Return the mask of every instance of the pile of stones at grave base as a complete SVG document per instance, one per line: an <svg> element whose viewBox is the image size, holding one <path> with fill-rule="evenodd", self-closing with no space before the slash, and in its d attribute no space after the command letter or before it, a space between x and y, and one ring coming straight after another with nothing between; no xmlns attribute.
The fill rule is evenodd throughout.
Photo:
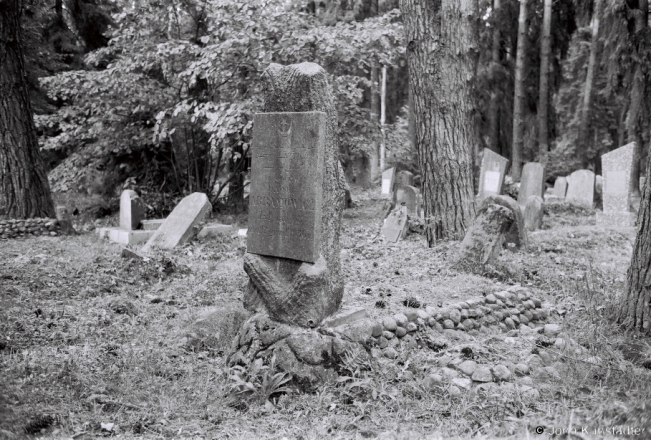
<svg viewBox="0 0 651 440"><path fill-rule="evenodd" d="M56 236L61 234L61 228L58 220L49 218L33 218L29 219L0 219L0 239L7 239L21 237L45 235L52 236Z"/></svg>

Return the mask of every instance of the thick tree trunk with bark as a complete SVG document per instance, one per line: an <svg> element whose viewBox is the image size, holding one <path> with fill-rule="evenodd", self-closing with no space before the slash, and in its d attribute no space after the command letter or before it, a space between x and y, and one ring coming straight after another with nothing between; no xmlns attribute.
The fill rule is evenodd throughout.
<svg viewBox="0 0 651 440"><path fill-rule="evenodd" d="M497 91L493 90L491 93L489 108L489 148L493 151L499 154L499 97ZM500 62L501 34L499 26L495 25L493 29L492 42L492 52L491 60L493 64L493 72L496 73ZM497 14L500 7L500 0L494 0L492 14Z"/></svg>
<svg viewBox="0 0 651 440"><path fill-rule="evenodd" d="M474 80L478 58L478 8L476 0L446 0L438 1L400 0L400 7L404 21L407 40L407 54L410 82L416 117L416 141L422 180L423 199L427 221L426 234L430 247L439 239L461 239L473 221L475 212L471 152L478 140L474 115L475 109Z"/></svg>
<svg viewBox="0 0 651 440"><path fill-rule="evenodd" d="M589 152L590 138L589 127L592 103L593 87L596 73L595 68L597 63L597 59L599 39L599 26L602 0L596 0L591 25L592 29L591 44L585 83L584 84L583 98L580 123L578 144L584 168L587 168L589 163Z"/></svg>
<svg viewBox="0 0 651 440"><path fill-rule="evenodd" d="M546 166L549 148L548 131L548 113L549 91L549 70L551 47L550 35L551 31L552 0L544 0L544 7L543 26L541 40L541 57L538 114L538 134L539 162Z"/></svg>
<svg viewBox="0 0 651 440"><path fill-rule="evenodd" d="M522 169L524 142L524 72L526 52L526 36L527 0L520 0L520 6L518 32L515 75L514 94L513 129L512 152L512 162L511 175L515 181L519 181L521 176Z"/></svg>
<svg viewBox="0 0 651 440"><path fill-rule="evenodd" d="M639 184L640 170L640 162L644 143L641 133L641 123L640 119L643 112L644 97L646 93L646 84L644 76L643 67L639 61L636 61L633 72L633 81L630 92L629 109L626 121L627 141L636 143L631 180L630 181L630 190L634 199L640 198ZM631 37L638 35L647 27L648 19L648 0L639 0L637 8L632 10L635 22L634 33ZM641 58L643 54L639 54Z"/></svg>
<svg viewBox="0 0 651 440"><path fill-rule="evenodd" d="M20 18L21 14L19 0L0 0L0 208L5 204L6 214L12 218L55 217L54 206L49 185L40 154L28 91L21 42Z"/></svg>
<svg viewBox="0 0 651 440"><path fill-rule="evenodd" d="M637 220L638 228L631 261L627 276L626 290L621 300L619 318L619 322L629 328L633 328L647 333L651 332L651 183L651 160L647 159L646 182L643 193Z"/></svg>

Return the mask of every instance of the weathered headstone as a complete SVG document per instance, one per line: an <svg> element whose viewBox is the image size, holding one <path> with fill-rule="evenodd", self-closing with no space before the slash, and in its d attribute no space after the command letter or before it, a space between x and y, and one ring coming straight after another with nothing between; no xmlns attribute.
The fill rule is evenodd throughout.
<svg viewBox="0 0 651 440"><path fill-rule="evenodd" d="M504 241L506 248L512 251L516 251L520 249L526 249L528 244L528 238L525 226L523 212L517 202L511 197L504 195L488 196L484 199L477 210L477 217L484 213L490 205L498 205L506 208L510 210L513 216L513 221L505 234Z"/></svg>
<svg viewBox="0 0 651 440"><path fill-rule="evenodd" d="M394 202L397 207L404 205L407 209L407 214L410 216L415 217L419 216L418 195L418 191L415 187L406 185L401 185L396 187L394 194Z"/></svg>
<svg viewBox="0 0 651 440"><path fill-rule="evenodd" d="M65 234L74 234L75 232L72 223L72 218L70 212L66 206L60 205L55 207L56 217L58 222L60 226L60 230Z"/></svg>
<svg viewBox="0 0 651 440"><path fill-rule="evenodd" d="M544 212L543 207L543 199L539 196L535 195L531 195L528 199L524 212L524 218L526 230L533 231L540 229L542 225Z"/></svg>
<svg viewBox="0 0 651 440"><path fill-rule="evenodd" d="M518 197L518 204L523 207L527 204L529 196L534 195L541 197L543 197L545 190L545 171L544 167L541 163L533 162L529 162L523 167Z"/></svg>
<svg viewBox="0 0 651 440"><path fill-rule="evenodd" d="M381 195L386 196L391 196L393 191L395 176L395 168L391 168L382 172Z"/></svg>
<svg viewBox="0 0 651 440"><path fill-rule="evenodd" d="M326 113L321 112L303 112L299 113L263 113L254 115L252 167L252 192L249 203L249 227L247 243L247 252L260 255L279 257L314 263L318 259L321 224L323 167L325 143Z"/></svg>
<svg viewBox="0 0 651 440"><path fill-rule="evenodd" d="M635 143L630 143L626 145L601 156L602 164L602 171L604 179L603 188L603 212L597 212L597 225L606 226L632 226L635 224L636 216L631 210L631 184L633 163L635 155Z"/></svg>
<svg viewBox="0 0 651 440"><path fill-rule="evenodd" d="M566 195L566 202L591 209L593 207L595 192L595 174L589 170L576 170L568 178L568 187Z"/></svg>
<svg viewBox="0 0 651 440"><path fill-rule="evenodd" d="M566 177L557 177L555 181L553 190L552 194L556 197L564 199L566 195L568 184Z"/></svg>
<svg viewBox="0 0 651 440"><path fill-rule="evenodd" d="M510 209L494 204L490 204L487 208L478 215L469 229L460 245L456 260L457 264L470 267L482 266L486 264L492 264L499 255L504 241L505 235L510 228L513 221L513 215Z"/></svg>
<svg viewBox="0 0 651 440"><path fill-rule="evenodd" d="M212 207L206 195L202 193L194 193L182 199L179 203L155 232L143 247L142 251L147 251L153 248L170 249L184 243L197 233L195 226L204 219L205 215L211 211Z"/></svg>
<svg viewBox="0 0 651 440"><path fill-rule="evenodd" d="M260 208L257 214L269 212L268 207L276 211L268 227L263 219L255 219L256 211L249 212L249 248L244 256L244 269L250 278L243 297L244 307L255 313L243 323L228 358L228 365L248 365L261 357L267 363L271 356L276 359L276 367L288 373L305 390L337 377L330 360L343 355L343 350L357 348L357 344L314 330L327 317L339 310L344 290L339 241L344 189L339 178L338 156L337 111L331 86L328 84L326 70L310 62L288 66L270 65L262 76L265 82L263 114L256 115L254 120L251 197L261 195L255 190L266 179L271 188L280 188L278 194L269 193L254 203ZM299 251L275 246L283 240L262 247L289 253L277 257L252 253L256 240L267 240L254 231L255 225L271 228L272 225L296 225L291 227L305 232ZM258 122L287 111L275 128ZM281 157L275 158L265 154L286 151L279 155L291 157L291 162ZM262 169L270 163L277 166L273 175ZM289 230L276 227L272 232L291 232ZM299 217L293 219L286 217L289 212Z"/></svg>
<svg viewBox="0 0 651 440"><path fill-rule="evenodd" d="M131 190L124 190L121 195L120 200L120 216L119 227L124 230L128 231L137 229L145 214L145 204L135 191Z"/></svg>
<svg viewBox="0 0 651 440"><path fill-rule="evenodd" d="M325 317L338 310L343 294L343 278L340 265L339 237L344 199L339 176L337 135L337 114L331 88L327 83L325 70L310 62L284 67L273 63L264 73L266 83L264 113L256 114L254 121L251 189L247 243L247 252L244 257L244 268L251 280L244 294L244 306L251 311L266 312L274 320L304 327L316 327Z"/></svg>
<svg viewBox="0 0 651 440"><path fill-rule="evenodd" d="M385 220L383 227L381 229L381 234L386 237L387 241L394 243L398 241L403 235L406 232L408 216L406 207L402 206L393 210Z"/></svg>
<svg viewBox="0 0 651 440"><path fill-rule="evenodd" d="M483 156L481 166L478 197L480 200L492 195L499 195L501 192L504 179L509 162L510 161L489 149L486 147L483 151Z"/></svg>
<svg viewBox="0 0 651 440"><path fill-rule="evenodd" d="M395 186L414 186L414 174L406 170L403 170L396 173L395 182Z"/></svg>

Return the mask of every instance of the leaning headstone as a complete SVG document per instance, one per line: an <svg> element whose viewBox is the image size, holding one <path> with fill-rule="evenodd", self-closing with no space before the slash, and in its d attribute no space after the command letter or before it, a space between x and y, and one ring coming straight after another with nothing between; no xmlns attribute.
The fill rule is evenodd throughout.
<svg viewBox="0 0 651 440"><path fill-rule="evenodd" d="M205 215L213 209L205 194L197 192L185 197L174 209L169 215L164 222L155 232L143 247L141 251L145 252L153 248L171 249L184 243L197 233L195 226L204 219Z"/></svg>
<svg viewBox="0 0 651 440"><path fill-rule="evenodd" d="M592 209L594 201L595 191L595 174L589 170L576 170L568 178L568 187L566 195L566 202L576 205Z"/></svg>
<svg viewBox="0 0 651 440"><path fill-rule="evenodd" d="M483 151L483 155L480 174L478 198L482 200L486 197L494 195L500 195L509 161L509 160L503 157L489 149L485 148Z"/></svg>
<svg viewBox="0 0 651 440"><path fill-rule="evenodd" d="M524 212L524 216L525 226L528 231L534 231L540 229L542 226L544 212L543 207L543 199L539 196L535 195L531 195L528 199Z"/></svg>
<svg viewBox="0 0 651 440"><path fill-rule="evenodd" d="M567 196L566 195L568 184L566 177L557 177L555 181L553 190L552 194L556 197L563 199Z"/></svg>
<svg viewBox="0 0 651 440"><path fill-rule="evenodd" d="M386 238L388 242L395 243L406 233L408 222L408 216L406 207L402 206L393 210L385 220L383 227L381 229L381 234Z"/></svg>
<svg viewBox="0 0 651 440"><path fill-rule="evenodd" d="M395 168L391 168L382 172L381 195L386 196L391 196L393 191L395 176Z"/></svg>
<svg viewBox="0 0 651 440"><path fill-rule="evenodd" d="M395 182L395 186L402 186L400 185L409 186L414 186L414 174L406 170L403 170L396 173Z"/></svg>
<svg viewBox="0 0 651 440"><path fill-rule="evenodd" d="M418 195L418 191L415 187L406 185L402 185L396 187L394 194L394 200L395 206L400 206L404 205L407 209L407 214L410 216L415 217L419 216Z"/></svg>
<svg viewBox="0 0 651 440"><path fill-rule="evenodd" d="M602 172L604 180L603 187L603 212L597 212L597 225L604 226L634 226L636 218L635 213L631 212L631 184L633 163L635 155L635 143L630 143L626 145L601 156L602 164Z"/></svg>
<svg viewBox="0 0 651 440"><path fill-rule="evenodd" d="M541 163L533 162L529 162L523 167L519 191L518 194L518 204L524 207L527 203L530 196L533 195L543 197L545 190L545 171L544 167Z"/></svg>
<svg viewBox="0 0 651 440"><path fill-rule="evenodd" d="M482 212L476 218L472 225L468 230L460 246L458 254L456 258L456 263L463 266L472 267L482 266L486 264L492 264L500 254L506 233L510 228L513 221L513 214L509 209L499 205L491 204Z"/></svg>
<svg viewBox="0 0 651 440"><path fill-rule="evenodd" d="M517 202L511 197L504 195L498 195L485 198L480 205L477 211L477 218L482 214L493 204L505 207L510 210L513 216L513 221L505 234L504 240L504 244L507 249L514 251L527 248L528 238L525 226L523 212Z"/></svg>
<svg viewBox="0 0 651 440"><path fill-rule="evenodd" d="M144 203L135 191L131 190L124 190L121 195L120 200L120 216L119 227L124 230L136 230L144 217L146 208Z"/></svg>

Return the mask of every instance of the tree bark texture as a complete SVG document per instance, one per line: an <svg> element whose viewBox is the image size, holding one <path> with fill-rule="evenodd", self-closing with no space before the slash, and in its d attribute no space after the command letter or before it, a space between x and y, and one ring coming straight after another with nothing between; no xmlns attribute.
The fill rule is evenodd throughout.
<svg viewBox="0 0 651 440"><path fill-rule="evenodd" d="M512 166L511 173L514 181L520 181L523 163L524 135L524 73L526 53L527 9L527 0L520 0L520 4L516 58L514 94L513 130L512 151Z"/></svg>
<svg viewBox="0 0 651 440"><path fill-rule="evenodd" d="M633 328L647 333L651 332L651 184L649 184L651 177L651 153L647 159L646 176L646 182L643 193L637 220L638 228L630 266L628 270L626 289L620 304L619 322L629 328Z"/></svg>
<svg viewBox="0 0 651 440"><path fill-rule="evenodd" d="M491 93L489 108L489 148L493 151L499 154L500 152L498 142L499 144L499 98L496 85ZM496 23L493 28L492 41L492 52L491 60L493 64L493 72L496 73L500 63L501 34L500 28ZM500 0L494 0L492 14L497 15L500 7Z"/></svg>
<svg viewBox="0 0 651 440"><path fill-rule="evenodd" d="M579 154L582 159L583 167L587 169L590 159L589 155L590 137L590 132L589 128L591 112L594 81L595 79L599 40L599 28L602 0L595 0L594 9L591 27L592 32L588 65L584 86L583 99L580 120L578 145L580 150Z"/></svg>
<svg viewBox="0 0 651 440"><path fill-rule="evenodd" d="M538 113L538 134L539 162L546 166L549 147L548 113L549 93L549 71L551 47L551 42L550 38L551 28L552 0L544 0L543 26L541 40L541 56Z"/></svg>
<svg viewBox="0 0 651 440"><path fill-rule="evenodd" d="M325 70L313 62L284 66L272 63L264 73L265 87L265 97L264 112L298 112L321 111L327 114L324 168L321 230L318 260L314 264L282 258L264 256L248 253L244 257L244 268L251 280L244 295L244 305L248 310L266 313L274 320L303 327L315 327L326 317L337 311L341 303L344 285L340 264L340 235L341 219L344 201L344 191L338 157L337 113L332 90L327 81Z"/></svg>
<svg viewBox="0 0 651 440"><path fill-rule="evenodd" d="M639 188L640 164L644 142L642 138L641 117L643 111L644 99L646 92L646 82L642 64L636 60L633 72L633 81L631 86L629 103L629 109L626 121L627 141L636 143L632 172L632 176L630 182L630 189L633 198L639 198L640 194ZM638 7L632 10L635 22L634 33L631 37L638 35L647 27L648 17L648 0L641 0L637 2ZM644 55L638 54L641 59Z"/></svg>
<svg viewBox="0 0 651 440"><path fill-rule="evenodd" d="M422 186L425 215L427 219L426 233L429 247L440 239L461 239L473 220L475 214L471 152L478 140L474 116L475 108L474 80L478 58L478 8L476 0L444 0L438 1L400 0L400 7L404 21L407 40L407 55L410 83L416 119L416 143L422 177Z"/></svg>
<svg viewBox="0 0 651 440"><path fill-rule="evenodd" d="M490 204L481 210L474 223L468 231L460 246L456 261L460 266L471 268L488 264L493 264L498 257L502 249L506 234L510 229L514 220L512 211L508 208L495 204Z"/></svg>
<svg viewBox="0 0 651 440"><path fill-rule="evenodd" d="M0 205L5 205L7 215L12 218L55 217L55 213L49 184L40 155L31 104L29 100L24 60L21 42L21 30L20 26L21 6L19 0L0 0Z"/></svg>

